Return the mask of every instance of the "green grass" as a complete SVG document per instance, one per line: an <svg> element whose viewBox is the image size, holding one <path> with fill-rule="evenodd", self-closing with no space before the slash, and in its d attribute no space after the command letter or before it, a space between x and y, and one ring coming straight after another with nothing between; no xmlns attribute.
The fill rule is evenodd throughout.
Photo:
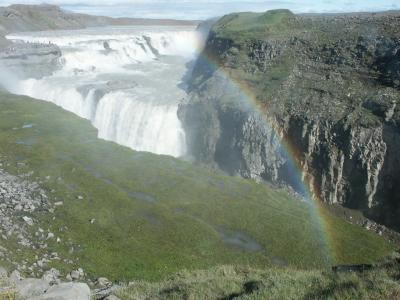
<svg viewBox="0 0 400 300"><path fill-rule="evenodd" d="M249 12L245 13L235 13L227 15L222 18L214 25L212 29L218 37L232 38L236 42L239 40L248 38L252 39L279 34L280 35L291 27L290 25L296 16L288 10L283 9L281 10L271 10L264 13L253 13Z"/></svg>
<svg viewBox="0 0 400 300"><path fill-rule="evenodd" d="M392 251L393 246L380 237L324 212L324 217L330 227L334 254L330 262L323 245L321 232L310 214L309 205L290 197L286 192L272 189L252 181L231 177L169 157L137 152L115 144L97 139L97 132L88 122L60 109L52 104L24 97L0 94L0 159L10 173L22 173L34 170L31 180L41 180L43 188L49 191L54 190L51 201L64 201L64 205L56 209L54 221L50 214L36 213L43 228L50 226L52 231L65 242L61 244L49 242L49 248L59 253L61 257L79 259L74 267L58 263L53 265L63 271L68 271L75 267L83 267L90 277L105 276L112 280L128 280L133 279L156 280L184 269L204 269L219 265L236 265L263 268L284 262L295 268L329 268L332 263L367 263L382 258ZM247 251L227 245L221 237L221 229L228 235L239 231L254 240L262 247L262 251ZM15 259L33 261L36 251L24 249L10 241L4 246L21 248L20 252L15 251ZM32 128L21 128L27 124L33 124ZM68 253L72 245L76 250L72 253ZM89 223L90 218L96 220L94 224ZM60 231L65 225L67 230Z"/></svg>
<svg viewBox="0 0 400 300"><path fill-rule="evenodd" d="M337 273L311 270L307 271L271 268L267 270L259 270L248 268L241 268L229 266L224 266L203 271L190 272L183 271L161 282L151 283L142 281L134 282L130 285L121 287L116 293L121 299L246 299L310 299L361 299L398 299L400 295L399 272L399 261L388 261L377 266L372 270L362 273Z"/></svg>
<svg viewBox="0 0 400 300"><path fill-rule="evenodd" d="M0 300L25 300L20 296L19 296L16 290L14 285L10 282L8 278L6 278L0 277Z"/></svg>
<svg viewBox="0 0 400 300"><path fill-rule="evenodd" d="M222 41L226 40L230 40L232 45L227 51L218 57L229 62L229 67L224 67L224 71L228 73L233 80L247 85L259 99L269 99L282 89L282 85L293 70L298 54L289 52L290 47L285 48L285 52L278 55L280 57L273 59L265 58L269 62L263 69L257 66L256 59L251 57L254 51L253 46L258 47L265 41L269 41L270 45L265 49L266 54L269 48L273 47L276 41L287 39L289 37L297 37L302 31L310 29L309 24L305 24L298 21L293 13L288 10L283 9L281 10L272 10L262 13L253 13L247 12L230 14L223 17L212 27L211 31L215 38Z"/></svg>
<svg viewBox="0 0 400 300"><path fill-rule="evenodd" d="M384 122L381 112L363 108L367 99L381 99L380 94L390 94L382 100L374 100L379 105L389 107L396 99L396 90L387 88L386 84L382 84L380 72L375 68L372 58L376 56L368 50L362 60L352 55L358 51L360 37L369 35L370 27L366 20L354 23L336 20L332 18L297 16L287 10L274 10L263 13L235 13L224 16L212 26L210 36L212 43L208 46L214 50L204 52L231 79L255 98L265 114L275 115L284 120L287 115L311 116L314 120L327 119L336 123L343 122L371 128ZM376 25L378 31L386 38L391 39L398 35L396 29L385 26L381 19ZM201 89L208 78L200 76L192 81ZM234 94L229 101L223 99L218 101L233 104L238 100Z"/></svg>

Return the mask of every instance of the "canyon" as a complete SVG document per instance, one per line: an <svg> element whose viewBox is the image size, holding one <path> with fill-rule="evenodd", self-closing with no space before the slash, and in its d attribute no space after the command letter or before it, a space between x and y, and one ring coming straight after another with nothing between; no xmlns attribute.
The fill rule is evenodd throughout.
<svg viewBox="0 0 400 300"><path fill-rule="evenodd" d="M51 5L29 6L17 5L0 9L0 216L0 264L13 273L0 268L0 296L10 292L9 281L24 292L31 282L37 282L39 300L50 290L68 298L63 287L80 287L83 300L89 298L89 287L94 298L129 299L138 294L148 298L201 297L206 282L208 295L223 299L281 295L312 297L340 295L352 298L389 298L398 296L398 234L390 229L399 230L399 152L400 16L398 12L322 15L295 15L286 10L233 14L201 23L167 20L115 19L70 13ZM353 276L332 271L332 265L360 264L369 269ZM338 218L331 208L344 210L345 218ZM352 287L336 289L337 279Z"/></svg>
<svg viewBox="0 0 400 300"><path fill-rule="evenodd" d="M193 72L189 101L181 105L179 113L187 135L188 148L196 160L215 165L232 175L289 185L301 193L301 186L293 175L293 164L297 165L302 178L316 198L329 204L338 204L361 211L366 215L392 228L399 229L400 198L398 189L400 185L399 150L400 52L399 29L400 15L396 13L320 16L296 16L288 11L283 10L258 14L235 14L224 17L213 27L206 43L205 49Z"/></svg>

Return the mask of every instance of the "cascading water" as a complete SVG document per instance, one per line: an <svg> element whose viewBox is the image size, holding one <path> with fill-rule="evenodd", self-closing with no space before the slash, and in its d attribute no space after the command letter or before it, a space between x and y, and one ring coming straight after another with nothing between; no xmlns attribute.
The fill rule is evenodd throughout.
<svg viewBox="0 0 400 300"><path fill-rule="evenodd" d="M183 78L189 70L189 62L194 59L200 44L200 36L193 28L183 27L167 27L135 26L137 27L102 28L68 31L55 31L28 33L9 35L8 38L15 41L56 44L62 51L59 70L48 76L38 80L32 78L20 81L11 92L30 96L34 98L50 101L84 118L89 119L97 129L100 138L113 141L140 151L145 151L179 157L186 154L185 134L177 115L178 104L186 96Z"/></svg>

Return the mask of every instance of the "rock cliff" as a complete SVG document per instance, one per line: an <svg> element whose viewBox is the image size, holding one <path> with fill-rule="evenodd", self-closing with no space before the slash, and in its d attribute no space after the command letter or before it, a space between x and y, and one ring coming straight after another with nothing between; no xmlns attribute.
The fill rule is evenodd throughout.
<svg viewBox="0 0 400 300"><path fill-rule="evenodd" d="M225 16L212 27L203 53L193 71L190 96L187 102L181 105L179 115L185 127L190 150L195 160L215 165L231 174L288 185L298 190L293 164L298 165L302 176L312 192L325 202L361 210L368 216L393 228L400 229L400 96L400 12L322 16L297 16L286 10L280 10L259 14L244 13Z"/></svg>

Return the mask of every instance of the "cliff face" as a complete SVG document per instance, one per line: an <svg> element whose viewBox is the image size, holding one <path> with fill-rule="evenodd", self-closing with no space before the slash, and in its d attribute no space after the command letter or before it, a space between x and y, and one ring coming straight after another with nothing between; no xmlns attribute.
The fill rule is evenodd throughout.
<svg viewBox="0 0 400 300"><path fill-rule="evenodd" d="M291 149L303 177L307 177L311 190L325 202L362 210L366 215L393 228L400 229L400 42L400 14L396 13L331 16L296 16L287 11L274 11L263 14L237 14L226 16L212 27L204 52L193 72L190 99L180 107L179 115L185 126L190 150L196 160L215 165L231 174L291 185L297 189L289 156L286 149Z"/></svg>
<svg viewBox="0 0 400 300"><path fill-rule="evenodd" d="M0 66L3 71L9 73L7 76L20 79L31 78L42 78L43 76L47 76L51 74L60 67L59 59L61 56L61 50L56 45L48 44L34 44L36 43L25 44L19 43L21 44L16 44L0 51ZM7 83L6 79L1 83Z"/></svg>

